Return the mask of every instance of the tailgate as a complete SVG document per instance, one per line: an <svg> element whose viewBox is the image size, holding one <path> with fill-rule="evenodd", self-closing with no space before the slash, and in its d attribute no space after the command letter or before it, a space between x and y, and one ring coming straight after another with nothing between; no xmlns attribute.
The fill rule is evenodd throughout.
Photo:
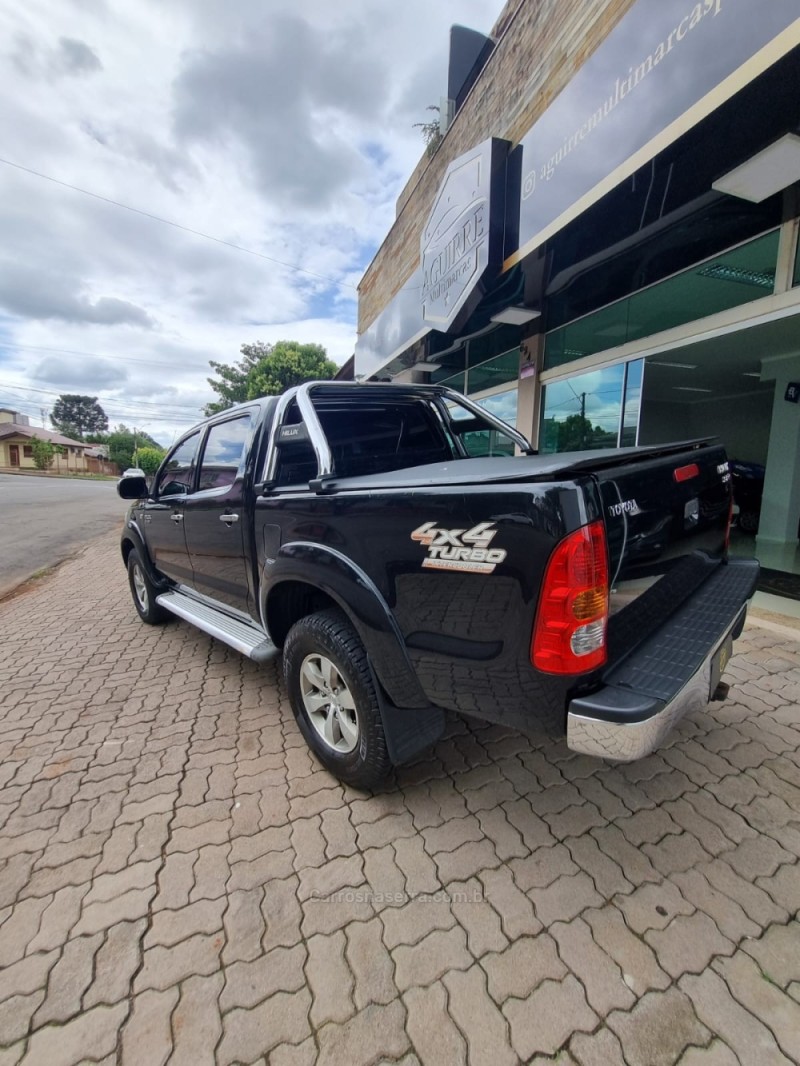
<svg viewBox="0 0 800 1066"><path fill-rule="evenodd" d="M731 490L726 453L721 445L703 443L665 448L656 456L626 457L626 462L593 471L602 503L608 541L610 586L609 661L613 664L654 632L716 570L725 554Z"/></svg>

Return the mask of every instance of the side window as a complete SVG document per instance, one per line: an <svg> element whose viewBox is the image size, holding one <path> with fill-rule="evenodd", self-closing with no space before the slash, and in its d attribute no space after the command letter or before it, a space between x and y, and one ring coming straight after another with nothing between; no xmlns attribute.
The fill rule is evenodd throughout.
<svg viewBox="0 0 800 1066"><path fill-rule="evenodd" d="M169 457L159 476L156 492L157 497L177 495L184 495L190 491L194 472L194 461L200 438L199 429L177 446Z"/></svg>
<svg viewBox="0 0 800 1066"><path fill-rule="evenodd" d="M515 452L514 442L504 434L493 428L468 431L461 434L461 439L469 457L504 456L513 456Z"/></svg>
<svg viewBox="0 0 800 1066"><path fill-rule="evenodd" d="M318 414L332 451L335 471L339 477L346 477L382 473L425 464L448 461L453 454L442 425L434 409L424 402L362 403L355 406L341 407L319 405Z"/></svg>
<svg viewBox="0 0 800 1066"><path fill-rule="evenodd" d="M306 439L297 439L278 443L278 460L275 481L275 487L300 487L307 488L309 482L317 476L318 470L316 455L310 442ZM288 427L296 425L301 426L302 422L296 402L291 402L283 425Z"/></svg>
<svg viewBox="0 0 800 1066"><path fill-rule="evenodd" d="M248 414L241 417L213 425L207 435L201 464L197 491L228 487L233 484L243 465L247 442L249 438L252 422L252 416Z"/></svg>
<svg viewBox="0 0 800 1066"><path fill-rule="evenodd" d="M470 458L493 456L515 456L515 443L511 438L458 403L448 401L448 411L451 421L451 429L460 439L467 454Z"/></svg>

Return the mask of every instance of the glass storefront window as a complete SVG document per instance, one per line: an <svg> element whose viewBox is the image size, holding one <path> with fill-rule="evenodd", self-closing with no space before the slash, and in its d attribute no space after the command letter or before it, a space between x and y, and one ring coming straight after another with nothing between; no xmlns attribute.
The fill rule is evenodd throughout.
<svg viewBox="0 0 800 1066"><path fill-rule="evenodd" d="M485 397L477 397L473 400L492 414L502 419L512 426L516 427L518 395L518 388L516 385L511 389Z"/></svg>
<svg viewBox="0 0 800 1066"><path fill-rule="evenodd" d="M452 389L465 394L466 388L466 374L463 372L447 377L440 377L436 375L433 376L432 383L438 384Z"/></svg>
<svg viewBox="0 0 800 1066"><path fill-rule="evenodd" d="M435 357L439 367L431 376L431 383L441 384L471 395L517 380L519 369L519 327L499 326L486 333L470 339L453 350Z"/></svg>
<svg viewBox="0 0 800 1066"><path fill-rule="evenodd" d="M773 293L780 231L774 230L758 238L689 269L547 334L545 345L545 369L551 369L588 355L607 350L752 301Z"/></svg>
<svg viewBox="0 0 800 1066"><path fill-rule="evenodd" d="M500 356L470 368L467 373L467 390L470 395L513 381L517 380L519 373L519 348L517 347Z"/></svg>
<svg viewBox="0 0 800 1066"><path fill-rule="evenodd" d="M634 447L638 442L638 432L641 404L644 366L644 360L636 360L626 364L626 370L622 424L619 443L621 447Z"/></svg>
<svg viewBox="0 0 800 1066"><path fill-rule="evenodd" d="M512 441L496 430L478 430L461 435L470 457L505 455L514 455L515 447ZM489 396L473 398L475 402L494 415L501 418L512 426L516 426L518 388L514 388Z"/></svg>
<svg viewBox="0 0 800 1066"><path fill-rule="evenodd" d="M635 445L637 438L643 374L643 360L636 360L626 364L617 364L546 385L544 389L543 410L539 449L543 453L599 449Z"/></svg>
<svg viewBox="0 0 800 1066"><path fill-rule="evenodd" d="M618 438L625 372L623 363L546 385L544 392L543 414L539 451L546 453L615 447Z"/></svg>
<svg viewBox="0 0 800 1066"><path fill-rule="evenodd" d="M503 354L514 348L518 348L520 332L519 327L507 325L500 325L487 332L472 338L468 342L468 351L467 366L472 367Z"/></svg>

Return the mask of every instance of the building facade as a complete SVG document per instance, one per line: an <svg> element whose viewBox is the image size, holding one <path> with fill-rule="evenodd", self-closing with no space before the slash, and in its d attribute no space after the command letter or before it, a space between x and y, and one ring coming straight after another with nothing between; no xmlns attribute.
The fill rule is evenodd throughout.
<svg viewBox="0 0 800 1066"><path fill-rule="evenodd" d="M706 436L721 436L730 455L764 477L757 552L767 566L797 571L800 512L800 6L798 0L527 0L509 0L487 40L467 42L454 30L444 134L434 153L423 157L398 200L396 221L360 283L355 375L447 383L514 424L545 452L656 443Z"/></svg>
<svg viewBox="0 0 800 1066"><path fill-rule="evenodd" d="M91 445L77 441L55 432L30 425L30 420L27 416L9 409L0 409L0 467L11 471L36 470L33 454L33 438L49 441L56 447L52 469L53 473L61 474L82 473L116 473L116 464L110 464L96 454L86 455L97 451Z"/></svg>

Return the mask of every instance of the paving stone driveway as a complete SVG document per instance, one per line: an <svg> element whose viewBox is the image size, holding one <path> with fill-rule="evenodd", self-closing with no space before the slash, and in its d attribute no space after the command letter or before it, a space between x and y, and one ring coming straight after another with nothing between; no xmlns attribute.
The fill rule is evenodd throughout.
<svg viewBox="0 0 800 1066"><path fill-rule="evenodd" d="M140 625L133 612L114 536L62 567L42 588L0 605L0 1064L17 1064L303 1063L514 1064L522 1061L635 1066L759 1066L800 1060L800 644L749 627L726 676L736 682L732 700L684 723L667 749L635 765L617 769L567 752L566 746L456 720L433 753L398 774L395 788L371 797L342 787L309 757L276 677L180 622L158 630Z"/></svg>

